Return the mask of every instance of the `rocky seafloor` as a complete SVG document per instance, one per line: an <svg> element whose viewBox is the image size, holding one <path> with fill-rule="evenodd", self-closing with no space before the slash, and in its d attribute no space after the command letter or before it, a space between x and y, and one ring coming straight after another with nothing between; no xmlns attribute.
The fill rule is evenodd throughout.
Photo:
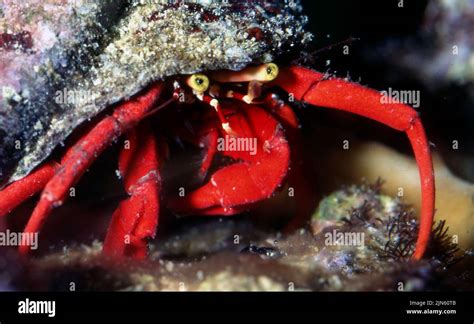
<svg viewBox="0 0 474 324"><path fill-rule="evenodd" d="M472 289L473 277L472 271L473 257L458 250L444 222L435 225L429 250L424 260L416 262L409 259L413 249L418 225L409 207L397 200L380 193L381 183L372 185L348 186L331 194L321 201L308 226L290 234L268 229L246 217L192 221L186 220L174 230L151 242L150 257L146 262L127 259L118 261L105 258L101 253L101 244L97 240L91 244L77 244L47 252L27 260L19 259L12 250L4 254L2 260L4 288L12 290L55 290L63 291L104 290L147 291L299 291L304 290L327 291L402 291Z"/></svg>

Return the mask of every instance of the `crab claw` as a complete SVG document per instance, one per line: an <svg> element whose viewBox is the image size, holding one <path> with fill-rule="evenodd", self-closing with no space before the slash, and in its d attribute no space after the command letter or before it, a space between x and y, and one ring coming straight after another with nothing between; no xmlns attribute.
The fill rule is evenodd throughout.
<svg viewBox="0 0 474 324"><path fill-rule="evenodd" d="M418 238L413 256L414 259L421 259L428 245L433 221L435 192L434 181L434 174L429 144L426 137L424 129L417 113L413 108L401 103L384 103L394 101L381 99L388 99L378 92L348 81L336 78L326 78L325 75L299 66L294 66L280 70L280 76L274 81L277 85L293 95L296 100L303 101L313 105L337 109L364 116L406 133L411 143L418 166L421 181L422 205Z"/></svg>
<svg viewBox="0 0 474 324"><path fill-rule="evenodd" d="M125 188L130 197L121 203L113 215L104 243L103 252L107 255L114 257L131 256L137 259L144 259L147 255L147 240L155 236L158 221L159 209L159 196L161 184L161 177L158 169L159 161L155 137L149 126L145 125L132 130L129 135L129 147L122 148L119 160L119 172L123 176Z"/></svg>
<svg viewBox="0 0 474 324"><path fill-rule="evenodd" d="M227 119L236 135L232 136L226 134L218 139L217 152L231 159L235 162L222 168L212 174L207 183L183 197L172 199L169 207L174 211L181 214L221 215L233 215L240 212L251 205L271 196L283 181L288 171L290 156L290 150L281 126L271 114L258 106L232 101L233 108L229 108L229 103L223 103L222 107Z"/></svg>

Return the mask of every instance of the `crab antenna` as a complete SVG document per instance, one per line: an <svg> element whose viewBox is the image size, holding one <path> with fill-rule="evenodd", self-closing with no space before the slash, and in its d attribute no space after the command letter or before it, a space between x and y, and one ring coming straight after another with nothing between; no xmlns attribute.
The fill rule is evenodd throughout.
<svg viewBox="0 0 474 324"><path fill-rule="evenodd" d="M235 133L234 132L230 126L230 125L223 112L219 102L216 98L213 98L207 95L204 95L197 98L215 109L216 112L220 122L222 128L226 134L232 135Z"/></svg>

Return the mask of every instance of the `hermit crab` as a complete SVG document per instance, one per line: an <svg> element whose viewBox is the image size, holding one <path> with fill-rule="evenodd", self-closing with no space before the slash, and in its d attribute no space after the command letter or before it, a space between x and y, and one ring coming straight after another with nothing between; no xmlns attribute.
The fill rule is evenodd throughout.
<svg viewBox="0 0 474 324"><path fill-rule="evenodd" d="M3 188L0 192L0 216L4 216L28 198L41 192L39 200L25 228L26 233L39 233L51 211L65 202L70 189L108 146L124 137L126 142L119 155L119 172L128 195L113 214L104 243L103 252L112 256L147 257L147 240L155 236L161 209L168 208L179 214L208 215L236 215L270 197L287 181L295 189L298 208L293 225L304 223L315 204L300 164L304 155L298 121L292 106L294 101L342 110L370 118L408 135L419 167L422 192L422 206L418 238L413 258L421 259L428 243L434 214L434 178L429 144L417 112L407 105L389 100L377 91L297 65L288 65L287 55L304 49L313 37L303 29L306 21L298 1L259 1L175 1L171 3L156 1L102 1L92 4L88 1L75 1L67 25L79 36L57 36L58 40L26 75L22 89L3 98L0 114L0 171ZM183 195L162 196L162 167L169 159L166 133L205 150L196 178L201 179L200 185ZM60 161L49 159L52 150L65 140L80 124L84 128L83 135L65 150ZM255 150L239 150L219 146L222 140L255 140ZM87 93L76 100L58 100L57 94ZM20 252L28 253L28 246L20 246Z"/></svg>

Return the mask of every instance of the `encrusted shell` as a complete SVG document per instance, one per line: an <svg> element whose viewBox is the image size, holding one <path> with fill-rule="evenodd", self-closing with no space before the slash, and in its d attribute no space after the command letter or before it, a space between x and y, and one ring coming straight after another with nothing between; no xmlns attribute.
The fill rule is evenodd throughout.
<svg viewBox="0 0 474 324"><path fill-rule="evenodd" d="M298 1L151 1L102 0L93 3L87 0L30 1L26 4L5 0L0 7L0 36L16 37L29 34L29 44L0 42L0 58L2 73L0 82L0 180L5 184L23 177L41 162L81 123L91 118L108 106L134 95L152 82L172 76L216 69L239 70L248 65L272 61L294 49L300 49L312 38L303 28L307 18L300 14L302 9ZM12 12L17 14L19 25L12 22ZM27 66L17 63L26 62Z"/></svg>

